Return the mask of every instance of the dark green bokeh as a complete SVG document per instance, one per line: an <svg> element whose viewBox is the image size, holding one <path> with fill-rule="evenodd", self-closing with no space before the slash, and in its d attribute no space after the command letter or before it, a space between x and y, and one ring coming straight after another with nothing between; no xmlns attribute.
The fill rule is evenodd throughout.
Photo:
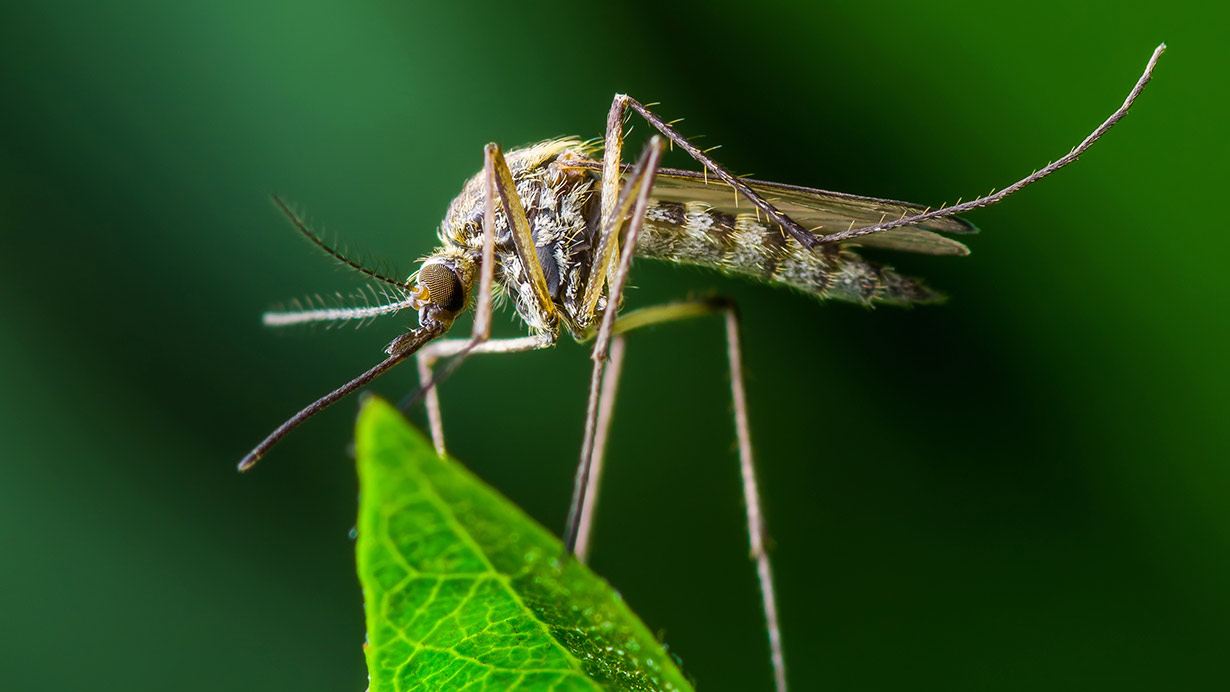
<svg viewBox="0 0 1230 692"><path fill-rule="evenodd" d="M364 684L361 605L347 532L354 520L356 482L346 451L356 403L347 401L296 433L248 477L232 470L242 453L290 412L373 363L409 315L364 329L276 334L259 327L259 311L276 300L355 285L299 240L267 200L276 191L301 204L320 225L406 270L431 247L440 215L491 139L511 146L561 134L599 136L612 93L628 91L708 140L734 170L786 182L934 203L999 187L1066 151L1119 103L1158 41L1171 47L1133 114L1074 167L971 219L983 228L968 259L899 257L898 265L954 296L942 308L864 311L670 266L638 265L630 307L713 290L736 296L744 310L751 414L776 563L791 680L798 690L1221 688L1230 633L1230 472L1226 469L1228 240L1222 222L1226 176L1225 6L1212 3L885 3L806 9L796 3L586 3L522 13L505 4L279 3L7 3L0 14L0 200L3 397L0 410L0 685L13 690L360 690ZM593 561L707 690L768 689L769 669L743 527L720 326L700 320L638 335L631 343ZM587 351L568 342L552 352L473 360L442 392L450 450L548 526L561 526L580 438ZM376 387L395 398L415 381L407 368ZM506 312L496 330L518 333Z"/></svg>

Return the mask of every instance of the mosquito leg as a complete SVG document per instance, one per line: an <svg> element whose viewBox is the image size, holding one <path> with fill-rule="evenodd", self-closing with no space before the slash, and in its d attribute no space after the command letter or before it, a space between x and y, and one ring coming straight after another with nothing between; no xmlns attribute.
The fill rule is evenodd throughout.
<svg viewBox="0 0 1230 692"><path fill-rule="evenodd" d="M554 320L555 309L548 292L544 273L535 251L529 223L523 206L517 194L514 180L499 146L493 142L484 148L484 161L485 203L482 254L479 283L471 338L449 355L456 355L442 370L431 375L418 391L404 399L398 406L405 411L421 397L429 397L436 384L456 370L467 357L490 339L495 265L495 207L497 195L510 222L516 251L537 298L542 312ZM434 403L428 403L429 422L433 425L433 438L439 452L443 443L438 401L437 396ZM553 345L557 334L551 333L526 338L535 339L547 337ZM435 350L436 359L446 354L440 350ZM440 426L441 434L437 439L434 426ZM420 366L420 376L425 370Z"/></svg>
<svg viewBox="0 0 1230 692"><path fill-rule="evenodd" d="M715 162L704 152L693 145L670 125L637 101L625 95L617 95L616 99L637 112L656 129L686 152L723 182L731 186L805 247L812 248L818 245L835 243L865 235L959 214L975 209L992 205L1073 162L1126 115L1129 109L1151 78L1157 62L1167 46L1161 44L1154 50L1143 72L1121 106L1069 153L997 192L963 203L877 224L819 236L804 229L727 170ZM604 166L604 177L609 175Z"/></svg>
<svg viewBox="0 0 1230 692"><path fill-rule="evenodd" d="M618 232L623 219L627 214L633 199L631 183L624 187L621 194L622 123L624 106L618 97L613 101L608 117L605 136L600 204L600 216L599 235L593 256L590 273L583 291L579 319L585 328L591 327L603 289L612 281L619 256L619 241ZM638 174L634 171L631 176L634 180Z"/></svg>
<svg viewBox="0 0 1230 692"><path fill-rule="evenodd" d="M1070 152L1029 175L991 194L968 201L922 213L876 224L828 234L818 239L823 243L833 243L944 217L952 216L972 210L996 204L1011 195L1072 163L1126 115L1128 111L1149 81L1158 60L1166 47L1164 43L1155 49L1143 72L1121 106Z"/></svg>
<svg viewBox="0 0 1230 692"><path fill-rule="evenodd" d="M628 225L628 229L614 281L608 287L608 300L591 354L593 364L583 441L564 537L565 548L571 553L575 550L578 526L591 467L595 436L600 385L620 299L647 207L654 177L664 146L661 138L653 137L647 145L624 190L616 211L627 200L636 199ZM618 215L612 219L599 243L599 252L609 245L609 239L615 235L613 226L623 215ZM600 271L601 264L595 264L591 269L592 274Z"/></svg>
<svg viewBox="0 0 1230 692"><path fill-rule="evenodd" d="M420 359L424 360L429 368L438 360L457 355L468 350L472 354L494 354L517 353L542 349L555 345L557 338L547 334L489 340L470 348L469 339L451 339L439 341L424 347L419 353Z"/></svg>
<svg viewBox="0 0 1230 692"><path fill-rule="evenodd" d="M494 189L497 190L504 210L510 224L515 249L524 269L525 277L529 282L537 302L538 311L554 320L556 309L550 294L544 272L538 257L529 221L523 205L517 193L514 179L499 146L493 143L486 146L487 159L492 165L488 175L494 175ZM488 311L488 328L490 314ZM493 215L494 210L489 206Z"/></svg>
<svg viewBox="0 0 1230 692"><path fill-rule="evenodd" d="M784 658L770 559L765 548L765 524L761 508L760 495L755 475L743 375L739 316L733 303L725 310L725 323L731 379L732 397L749 536L749 545L752 558L756 563L776 688L777 692L784 692L787 688Z"/></svg>
<svg viewBox="0 0 1230 692"><path fill-rule="evenodd" d="M595 272L591 269L590 283L596 282L600 285L602 281L613 282L615 263L610 260L619 257L617 223L615 219L623 216L627 211L619 211L624 116L626 104L616 95L609 110L604 137L600 216L601 222L600 228L610 233L604 233L604 238L612 244L606 254L595 255L602 258L603 263L597 266L602 268L601 272Z"/></svg>
<svg viewBox="0 0 1230 692"><path fill-rule="evenodd" d="M612 340L609 360L603 374L591 463L578 523L578 536L575 551L578 560L583 563L588 561L593 525L597 507L598 494L603 468L605 452L623 360L624 346L624 337L617 335Z"/></svg>
<svg viewBox="0 0 1230 692"><path fill-rule="evenodd" d="M770 220L778 225L805 247L812 248L820 243L820 237L802 227L788 216L780 211L744 182L714 160L684 137L671 125L649 110L639 102L626 95L618 94L615 98L616 103L627 106L642 116L647 122L675 145L681 148L716 177L747 199L755 206L766 214ZM608 174L604 167L604 180ZM613 104L612 111L616 110Z"/></svg>
<svg viewBox="0 0 1230 692"><path fill-rule="evenodd" d="M495 158L499 153L499 147L493 143L487 145L484 150L484 190L485 202L482 253L479 287L474 316L471 342L475 345L489 336L492 313L493 290L495 266L494 248L495 244L495 207L496 185Z"/></svg>
<svg viewBox="0 0 1230 692"><path fill-rule="evenodd" d="M523 231L528 235L529 225L501 150L497 144L489 143L484 149L484 162L485 200L482 253L479 284L471 339L466 346L456 352L463 357L479 344L488 340L491 326L495 265L495 203L498 195L513 226L518 253L529 274L541 278L543 272L530 241L529 252L524 251L520 237ZM547 305L544 309L550 310L550 301Z"/></svg>
<svg viewBox="0 0 1230 692"><path fill-rule="evenodd" d="M418 353L417 364L421 387L419 391L423 396L433 443L439 456L443 457L446 452L437 389L433 384L433 366L440 359L464 353L468 355L491 353L499 354L524 352L548 348L555 345L557 338L553 333L525 337L491 340L472 345L472 339L457 339L435 342Z"/></svg>
<svg viewBox="0 0 1230 692"><path fill-rule="evenodd" d="M783 692L787 689L779 620L770 559L766 547L766 533L761 501L755 473L744 383L738 311L733 302L722 297L706 300L675 303L636 310L620 317L614 324L613 331L617 336L612 344L610 372L618 373L618 363L622 355L621 335L629 331L648 326L719 313L723 314L727 344L734 418L749 537L750 555L756 565L777 692ZM589 546L593 523L592 510L598 495L597 468L591 468L592 490L587 486L586 503L582 516L590 512L588 520L582 521L576 545L579 556L582 546ZM615 382L613 377L604 378L602 390L603 409L608 420L598 426L602 432L609 423L609 410L613 406ZM599 459L599 446L595 444L595 460Z"/></svg>
<svg viewBox="0 0 1230 692"><path fill-rule="evenodd" d="M565 546L583 562L587 561L605 443L618 376L622 363L622 338L611 364L611 371L603 375L603 358L597 351L593 368L581 454L565 531ZM645 172L632 172L632 182L620 193L623 133L624 101L616 95L609 110L605 132L600 205L599 237L588 279L582 295L580 320L585 328L591 328L603 287L614 282L616 260L618 256L618 230L631 198L635 183ZM613 313L618 310L620 295L609 292L605 312ZM590 415L598 405L606 415ZM600 388L602 392L601 402L597 403Z"/></svg>
<svg viewBox="0 0 1230 692"><path fill-rule="evenodd" d="M419 378L421 388L428 388L424 395L424 403L430 431L434 447L439 457L444 458L446 451L437 387L427 387L432 381L432 372L431 365L420 356L416 361Z"/></svg>

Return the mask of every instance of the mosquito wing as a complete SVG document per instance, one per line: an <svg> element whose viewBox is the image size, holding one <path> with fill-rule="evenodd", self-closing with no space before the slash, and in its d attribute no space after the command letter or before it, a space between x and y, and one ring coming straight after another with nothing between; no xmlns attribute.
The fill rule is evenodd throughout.
<svg viewBox="0 0 1230 692"><path fill-rule="evenodd" d="M748 185L781 211L804 227L820 235L880 223L884 221L921 213L926 210L918 205L896 201L821 190L765 181L745 180ZM965 255L970 252L964 244L938 233L968 234L977 232L977 228L968 222L954 217L945 217L911 226L861 236L849 243L863 246L934 255ZM670 169L663 169L658 172L653 191L654 199L681 202L701 202L729 214L755 213L755 208L724 183L694 172Z"/></svg>
<svg viewBox="0 0 1230 692"><path fill-rule="evenodd" d="M745 179L746 183L778 209L804 227L820 235L870 225L923 212L926 208L914 204L764 181ZM964 244L938 233L968 234L977 232L977 228L965 220L954 217L945 217L910 226L861 236L844 244L936 255L965 255L970 253ZM656 200L685 203L700 202L726 214L757 213L754 207L723 182L696 172L674 169L659 169L651 196ZM596 161L577 161L570 164L593 170L601 171L601 163Z"/></svg>

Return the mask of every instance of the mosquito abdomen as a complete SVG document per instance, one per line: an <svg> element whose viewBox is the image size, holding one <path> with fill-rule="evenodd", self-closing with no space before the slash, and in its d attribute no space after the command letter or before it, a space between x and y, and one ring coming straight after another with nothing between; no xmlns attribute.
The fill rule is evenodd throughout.
<svg viewBox="0 0 1230 692"><path fill-rule="evenodd" d="M648 209L636 252L638 256L712 268L724 273L789 287L818 297L865 304L878 303L905 304L934 302L943 298L915 280L901 275L889 267L864 259L846 246L823 247L809 251L778 228L764 223L754 212L732 215L715 209L704 203L654 200Z"/></svg>

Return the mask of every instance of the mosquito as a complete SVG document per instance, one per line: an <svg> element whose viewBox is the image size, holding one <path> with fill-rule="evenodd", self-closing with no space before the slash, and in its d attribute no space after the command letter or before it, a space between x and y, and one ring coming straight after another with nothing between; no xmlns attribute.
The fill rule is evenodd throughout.
<svg viewBox="0 0 1230 692"><path fill-rule="evenodd" d="M263 314L266 326L365 320L410 309L418 312L418 324L387 345L385 360L307 406L280 425L242 459L238 469L246 472L284 436L312 416L415 355L422 386L405 406L423 398L433 443L440 454L446 449L436 386L472 354L537 351L556 345L562 327L578 342L592 342L592 368L583 439L563 545L584 562L589 551L604 450L624 349L624 334L642 327L711 315L724 318L735 426L751 557L756 567L776 690L788 689L779 620L749 431L737 308L728 298L688 300L619 313L633 257L697 265L830 299L868 305L933 303L939 296L920 282L862 255L864 249L958 256L970 252L963 243L947 236L974 233L975 227L955 215L992 205L1073 162L1124 116L1150 79L1165 44L1158 46L1122 105L1068 154L994 193L934 210L906 203L735 177L646 106L622 93L613 98L601 147L569 136L505 152L495 143L485 146L482 171L469 180L449 208L438 234L442 245L420 262L418 270L403 281L361 264L328 244L278 198L274 201L303 235L336 260L384 287L387 301L349 306L315 305ZM516 338L490 339L493 303L499 291L510 297L530 335ZM635 114L656 131L633 166L622 164L624 124ZM701 166L701 173L658 167L666 145L678 146ZM466 339L441 339L469 306L474 307L473 329Z"/></svg>

